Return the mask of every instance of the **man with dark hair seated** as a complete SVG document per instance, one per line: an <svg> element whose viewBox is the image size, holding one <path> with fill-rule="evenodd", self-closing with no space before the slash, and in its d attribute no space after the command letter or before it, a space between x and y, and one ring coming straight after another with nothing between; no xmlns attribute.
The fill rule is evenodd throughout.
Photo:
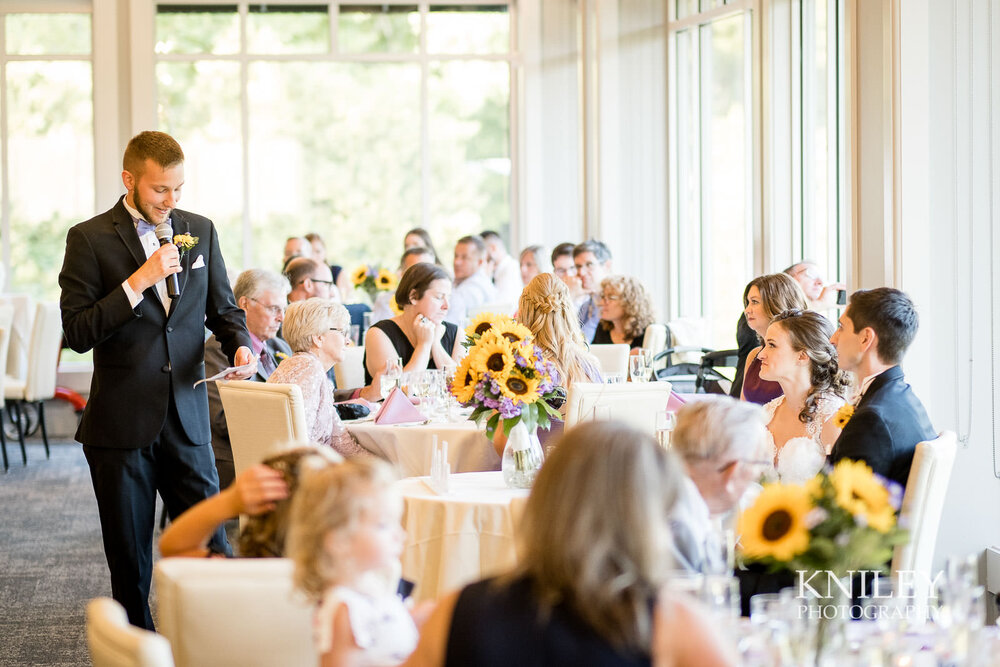
<svg viewBox="0 0 1000 667"><path fill-rule="evenodd" d="M862 460L878 474L903 486L907 483L916 443L934 439L936 435L923 406L905 381L900 364L918 329L918 316L913 303L905 293L890 287L856 291L851 297L848 307L839 319L839 325L831 340L837 348L840 369L855 372L860 382L860 396L853 414L833 446L829 459L832 465L842 459Z"/></svg>

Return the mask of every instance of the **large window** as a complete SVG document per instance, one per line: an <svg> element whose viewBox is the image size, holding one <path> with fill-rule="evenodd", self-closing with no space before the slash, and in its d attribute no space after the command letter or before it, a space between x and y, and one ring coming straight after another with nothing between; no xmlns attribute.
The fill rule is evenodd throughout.
<svg viewBox="0 0 1000 667"><path fill-rule="evenodd" d="M276 266L285 236L315 231L326 237L330 261L350 266L360 261L380 261L394 267L402 250L402 233L412 226L428 227L439 249L449 248L459 236L489 228L509 232L512 215L511 115L513 7L506 2L442 4L376 2L334 3L256 3L204 4L163 2L156 11L156 75L158 126L178 138L188 155L186 205L215 219L228 263L233 266Z"/></svg>
<svg viewBox="0 0 1000 667"><path fill-rule="evenodd" d="M59 295L56 277L63 256L65 233L69 226L94 215L94 158L91 43L91 16L87 13L8 13L0 10L3 49L0 55L0 181L2 192L0 227L3 263L7 268L5 290L29 293L36 298L53 299Z"/></svg>

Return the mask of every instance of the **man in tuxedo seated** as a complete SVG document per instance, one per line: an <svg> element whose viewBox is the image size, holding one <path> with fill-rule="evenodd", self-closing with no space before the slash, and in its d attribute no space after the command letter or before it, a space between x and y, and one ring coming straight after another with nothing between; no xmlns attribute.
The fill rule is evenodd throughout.
<svg viewBox="0 0 1000 667"><path fill-rule="evenodd" d="M916 443L936 438L936 434L921 403L906 382L900 364L918 329L918 316L913 303L904 292L889 288L856 291L851 297L848 307L839 319L839 326L830 341L837 347L839 368L856 373L860 383L860 396L853 414L834 444L829 458L831 465L842 459L861 460L868 464L874 472L903 486L907 483Z"/></svg>
<svg viewBox="0 0 1000 667"><path fill-rule="evenodd" d="M251 338L253 355L258 356L257 373L248 379L264 382L276 368L278 363L292 354L290 346L277 335L287 303L289 284L281 275L262 269L251 269L239 274L233 289L236 304L245 312L247 325ZM221 489L227 488L233 481L235 476L233 457L226 419L216 383L210 381L207 385L213 449ZM210 377L228 367L228 360L224 354L220 344L213 335L206 341L204 353L206 376Z"/></svg>
<svg viewBox="0 0 1000 667"><path fill-rule="evenodd" d="M678 568L692 572L721 574L727 571L721 528L745 496L756 496L756 488L747 493L766 465L766 414L760 406L724 396L712 396L684 405L677 413L677 423L671 438L672 449L681 457L686 472L670 519L675 563Z"/></svg>

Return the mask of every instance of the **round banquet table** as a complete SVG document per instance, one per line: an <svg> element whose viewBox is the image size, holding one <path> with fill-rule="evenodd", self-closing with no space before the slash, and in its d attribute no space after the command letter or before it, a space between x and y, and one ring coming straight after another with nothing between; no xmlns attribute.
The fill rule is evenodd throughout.
<svg viewBox="0 0 1000 667"><path fill-rule="evenodd" d="M396 485L404 500L403 526L407 534L401 559L403 577L415 583L414 597L416 601L434 599L474 581L505 572L515 564L514 531L528 496L529 490L509 489L504 484L501 471L451 474L449 494L441 496L427 485L428 478L412 478L400 480Z"/></svg>
<svg viewBox="0 0 1000 667"><path fill-rule="evenodd" d="M378 425L373 422L347 423L348 431L355 437L362 448L394 465L402 478L429 475L436 434L439 442L448 442L448 459L453 473L500 470L500 460L492 444L487 438L483 428L468 420L454 422L400 425Z"/></svg>

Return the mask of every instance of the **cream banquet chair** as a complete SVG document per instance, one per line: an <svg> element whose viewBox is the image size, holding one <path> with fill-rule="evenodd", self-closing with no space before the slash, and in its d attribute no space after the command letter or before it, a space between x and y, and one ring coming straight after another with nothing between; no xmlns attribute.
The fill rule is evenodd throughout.
<svg viewBox="0 0 1000 667"><path fill-rule="evenodd" d="M667 328L664 324L652 323L646 327L644 334L642 347L648 350L654 355L660 352L666 348L667 338Z"/></svg>
<svg viewBox="0 0 1000 667"><path fill-rule="evenodd" d="M589 351L597 360L603 374L614 373L620 373L627 377L628 373L628 360L630 353L630 346L626 344L593 344L589 346Z"/></svg>
<svg viewBox="0 0 1000 667"><path fill-rule="evenodd" d="M304 412L301 389L298 385L247 381L219 382L218 388L225 414L233 452L234 466L237 475L291 443L308 441L308 432Z"/></svg>
<svg viewBox="0 0 1000 667"><path fill-rule="evenodd" d="M935 440L917 443L900 510L900 523L908 528L910 535L908 543L895 547L891 568L894 574L903 571L911 572L915 584L914 601L918 608L924 608L929 592L932 563L943 506L957 450L957 436L953 431L943 431Z"/></svg>
<svg viewBox="0 0 1000 667"><path fill-rule="evenodd" d="M355 388L365 386L365 379L363 362L365 351L364 346L352 346L344 349L344 359L334 365L336 384L338 389Z"/></svg>
<svg viewBox="0 0 1000 667"><path fill-rule="evenodd" d="M91 600L86 609L87 639L92 664L96 667L172 667L174 663L169 642L165 637L150 631L132 626L128 622L124 608L119 603L109 598L104 597Z"/></svg>
<svg viewBox="0 0 1000 667"><path fill-rule="evenodd" d="M13 306L6 304L0 304L0 359L5 359L11 337L14 312ZM0 448L2 454L3 465L5 472L9 467L6 437L3 426L3 420L5 416L4 387L6 379L6 374L0 372ZM21 442L22 460L26 465L26 452L22 437Z"/></svg>
<svg viewBox="0 0 1000 667"><path fill-rule="evenodd" d="M576 382L571 385L568 395L568 408L565 423L567 429L582 421L593 419L596 407L607 407L607 418L625 422L652 435L656 430L656 413L666 409L671 393L670 382L609 384L586 383Z"/></svg>
<svg viewBox="0 0 1000 667"><path fill-rule="evenodd" d="M47 459L50 453L44 410L44 401L54 398L55 394L58 360L61 349L62 331L59 305L55 302L45 302L37 304L36 313L29 346L27 374L24 381L10 378L5 379L4 394L6 401L14 401L13 411L20 431L19 436L23 439L25 422L23 406L30 404L36 406Z"/></svg>
<svg viewBox="0 0 1000 667"><path fill-rule="evenodd" d="M292 586L292 562L287 559L215 559L169 558L160 560L153 571L158 596L159 630L170 642L177 667L209 665L216 667L314 666L319 663L311 633L312 606Z"/></svg>

